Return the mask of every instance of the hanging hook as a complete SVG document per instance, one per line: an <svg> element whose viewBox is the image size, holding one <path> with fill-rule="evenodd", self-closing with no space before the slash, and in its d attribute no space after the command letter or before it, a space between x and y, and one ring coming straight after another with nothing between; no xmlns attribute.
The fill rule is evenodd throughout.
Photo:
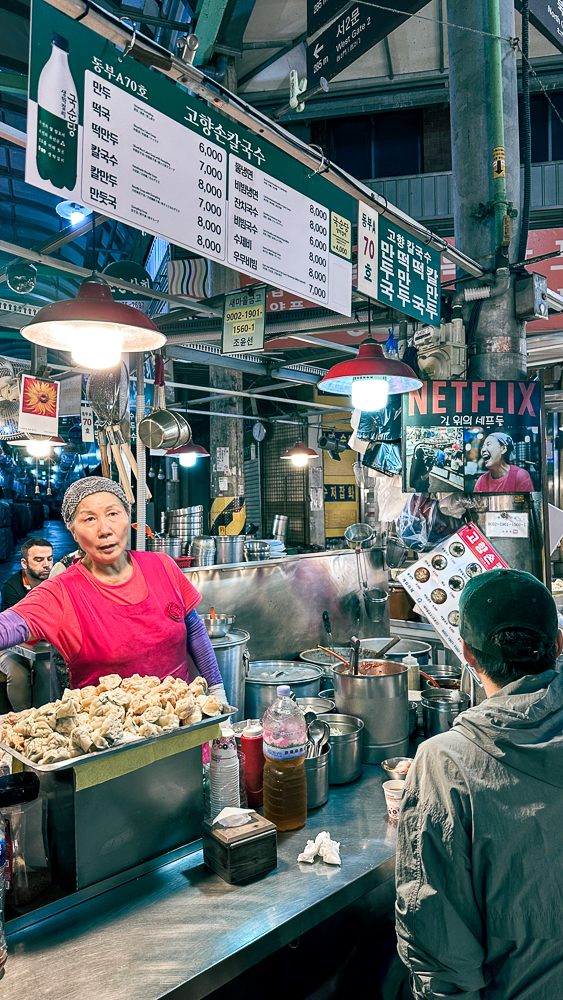
<svg viewBox="0 0 563 1000"><path fill-rule="evenodd" d="M321 162L319 165L312 173L308 174L309 179L319 174L325 173L330 168L330 163L327 157L325 156L324 151L321 146L311 144L311 148L312 148L319 152L321 158Z"/></svg>
<svg viewBox="0 0 563 1000"><path fill-rule="evenodd" d="M129 55L134 47L136 42L137 30L135 27L133 30L133 35L130 41L126 46L122 54L118 59L118 62L121 63L125 57ZM121 20L125 20L122 17Z"/></svg>

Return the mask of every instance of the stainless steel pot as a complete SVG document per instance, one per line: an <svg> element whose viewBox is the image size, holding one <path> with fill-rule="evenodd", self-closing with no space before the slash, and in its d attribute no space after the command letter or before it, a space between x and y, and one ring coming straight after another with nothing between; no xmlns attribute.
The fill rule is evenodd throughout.
<svg viewBox="0 0 563 1000"><path fill-rule="evenodd" d="M244 547L246 539L246 535L225 535L215 537L216 553L216 560L217 564L226 564L244 561Z"/></svg>
<svg viewBox="0 0 563 1000"><path fill-rule="evenodd" d="M297 697L318 697L323 674L322 670L312 665L299 663L294 661L267 660L265 661L254 661L250 664L246 679L245 698L245 708L246 718L261 718L276 698L277 685L289 685Z"/></svg>
<svg viewBox="0 0 563 1000"><path fill-rule="evenodd" d="M285 543L287 535L289 517L287 515L275 514L273 518L271 533L272 537L284 543Z"/></svg>
<svg viewBox="0 0 563 1000"><path fill-rule="evenodd" d="M155 388L155 406L151 412L139 422L138 434L145 446L152 449L162 449L166 450L181 447L191 441L191 427L181 414L166 409L164 397L164 386Z"/></svg>
<svg viewBox="0 0 563 1000"><path fill-rule="evenodd" d="M234 615L220 614L212 618L211 616L203 616L202 619L205 625L208 634L210 638L218 638L223 637L228 634L236 618Z"/></svg>
<svg viewBox="0 0 563 1000"><path fill-rule="evenodd" d="M239 629L232 629L223 637L210 639L213 647L229 703L237 708L236 712L232 713L231 720L237 722L250 717L244 714L245 698L245 680L249 662L249 657L247 646L250 635L247 631Z"/></svg>
<svg viewBox="0 0 563 1000"><path fill-rule="evenodd" d="M430 644L418 640L410 639L400 639L385 655L385 659L400 662L410 652L414 658L418 660L419 665L428 664L431 656L432 648ZM384 637L366 638L362 639L360 645L361 655L365 656L365 650L372 650L376 653L386 644L389 642L389 637ZM339 646L335 651L340 652Z"/></svg>
<svg viewBox="0 0 563 1000"><path fill-rule="evenodd" d="M180 539L167 537L161 538L147 539L147 547L148 551L165 553L174 558L180 558L184 553L185 543Z"/></svg>
<svg viewBox="0 0 563 1000"><path fill-rule="evenodd" d="M363 740L363 762L376 764L387 758L407 755L409 732L408 697L408 669L403 664L383 659L380 663L383 673L379 675L354 675L347 672L349 668L338 662L333 671L333 679L337 712L358 717L364 721Z"/></svg>
<svg viewBox="0 0 563 1000"><path fill-rule="evenodd" d="M424 690L421 698L423 713L423 720L424 736L430 737L450 730L458 714L469 707L469 695L450 691L443 689Z"/></svg>
<svg viewBox="0 0 563 1000"><path fill-rule="evenodd" d="M364 725L361 719L349 715L333 714L318 716L323 721L327 722L332 730L329 739L331 750L329 765L329 784L343 784L355 780L360 776L362 769L362 741ZM340 732L336 734L333 730L337 728Z"/></svg>

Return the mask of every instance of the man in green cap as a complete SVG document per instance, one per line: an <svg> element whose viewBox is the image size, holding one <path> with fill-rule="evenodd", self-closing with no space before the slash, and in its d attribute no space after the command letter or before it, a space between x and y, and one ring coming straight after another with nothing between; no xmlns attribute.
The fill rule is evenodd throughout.
<svg viewBox="0 0 563 1000"><path fill-rule="evenodd" d="M421 744L407 778L398 830L396 880L397 886L396 917L399 955L411 973L411 987L417 1000L454 997L458 1000L557 1000L563 996L563 674L555 669L563 644L555 604L549 591L529 573L502 569L489 571L467 582L460 600L460 630L465 658L483 685L488 699L458 716L452 729Z"/></svg>

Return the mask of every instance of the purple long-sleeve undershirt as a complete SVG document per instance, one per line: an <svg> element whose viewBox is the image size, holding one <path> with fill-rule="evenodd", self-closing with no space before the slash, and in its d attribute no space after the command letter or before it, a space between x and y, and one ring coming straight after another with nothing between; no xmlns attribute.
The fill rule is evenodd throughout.
<svg viewBox="0 0 563 1000"><path fill-rule="evenodd" d="M205 678L210 688L215 685L223 683L213 648L203 621L194 608L186 617L185 621L187 632L187 650L200 674Z"/></svg>
<svg viewBox="0 0 563 1000"><path fill-rule="evenodd" d="M9 609L0 614L0 651L21 643L28 641L30 634L30 629L28 624L16 611Z"/></svg>

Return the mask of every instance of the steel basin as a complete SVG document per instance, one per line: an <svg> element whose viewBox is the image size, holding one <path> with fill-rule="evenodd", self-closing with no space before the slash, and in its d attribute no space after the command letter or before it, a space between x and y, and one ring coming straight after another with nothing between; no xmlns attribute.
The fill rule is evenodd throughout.
<svg viewBox="0 0 563 1000"><path fill-rule="evenodd" d="M323 673L321 669L311 665L294 661L272 660L250 662L245 684L245 708L246 718L260 718L277 697L276 689L280 685L288 684L297 698L317 697L319 695Z"/></svg>
<svg viewBox="0 0 563 1000"><path fill-rule="evenodd" d="M407 756L409 733L408 688L408 668L401 663L383 659L379 663L383 675L354 675L347 672L350 668L338 663L333 670L333 679L337 712L358 717L364 722L363 739L363 762L377 764L390 757Z"/></svg>

